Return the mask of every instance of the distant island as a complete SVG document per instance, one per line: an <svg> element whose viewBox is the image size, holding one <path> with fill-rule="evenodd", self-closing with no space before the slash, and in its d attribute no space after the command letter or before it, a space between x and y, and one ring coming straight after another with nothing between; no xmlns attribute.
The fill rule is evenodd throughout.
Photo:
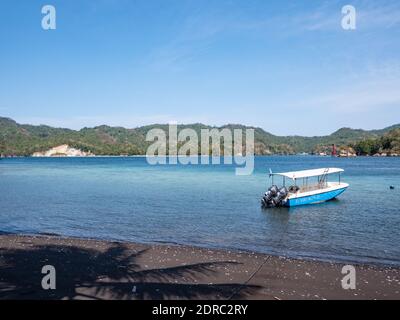
<svg viewBox="0 0 400 320"><path fill-rule="evenodd" d="M168 124L157 124L128 129L121 127L111 127L105 125L77 130L50 127L45 125L36 125L19 124L10 118L0 117L0 153L2 157L15 156L103 156L107 155L114 156L144 155L150 143L145 141L146 133L153 128L168 130ZM260 128L233 124L215 127L197 123L196 124L178 125L178 130L190 128L199 133L201 129L223 128L236 129L242 129L251 128L255 130L255 155L275 155L310 154L327 155L331 154L334 144L338 156L372 155L379 156L400 156L400 123L380 130L369 130L342 128L329 135L309 137L297 136L276 136Z"/></svg>

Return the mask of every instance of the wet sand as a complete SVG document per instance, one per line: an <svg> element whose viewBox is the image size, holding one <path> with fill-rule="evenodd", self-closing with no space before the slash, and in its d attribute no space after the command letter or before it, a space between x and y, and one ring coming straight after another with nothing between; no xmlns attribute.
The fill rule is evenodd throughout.
<svg viewBox="0 0 400 320"><path fill-rule="evenodd" d="M341 271L344 264L292 259L255 253L223 250L212 250L190 246L152 245L49 236L0 235L0 299L262 299L273 300L296 299L400 299L400 268L360 265L355 265L356 275L356 289L343 290L341 280L344 276ZM44 276L41 272L43 265L53 265L56 271L56 290L43 290L41 283Z"/></svg>

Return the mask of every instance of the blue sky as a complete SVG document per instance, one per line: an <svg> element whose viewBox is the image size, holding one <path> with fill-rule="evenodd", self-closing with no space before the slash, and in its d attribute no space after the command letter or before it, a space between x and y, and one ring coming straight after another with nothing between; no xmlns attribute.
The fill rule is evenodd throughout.
<svg viewBox="0 0 400 320"><path fill-rule="evenodd" d="M22 123L44 124L74 128L104 124L131 127L153 123L166 123L172 121L183 123L201 122L213 125L239 123L261 127L274 134L324 135L344 126L369 129L380 128L400 122L400 3L396 1L347 1L185 0L124 0L70 1L0 0L0 115L10 117ZM46 31L41 28L41 7L46 4L54 5L57 11L57 29ZM357 29L348 31L341 28L341 7L347 4L353 5L357 11Z"/></svg>

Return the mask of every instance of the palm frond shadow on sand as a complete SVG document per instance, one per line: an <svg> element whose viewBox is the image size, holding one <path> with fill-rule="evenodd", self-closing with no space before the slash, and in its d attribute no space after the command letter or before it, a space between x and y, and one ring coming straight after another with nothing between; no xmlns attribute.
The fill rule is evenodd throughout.
<svg viewBox="0 0 400 320"><path fill-rule="evenodd" d="M140 257L146 254L147 250L133 252L122 243L115 243L105 251L66 245L41 245L24 249L0 249L0 299L77 299L81 298L92 299L194 299L198 298L225 299L233 296L237 300L250 295L259 289L259 287L232 283L212 284L197 284L195 279L214 275L218 267L227 266L238 263L229 261L203 263L154 269L144 269L136 262ZM57 286L55 290L42 290L41 281L44 276L41 272L42 267L47 264L54 265L56 272Z"/></svg>

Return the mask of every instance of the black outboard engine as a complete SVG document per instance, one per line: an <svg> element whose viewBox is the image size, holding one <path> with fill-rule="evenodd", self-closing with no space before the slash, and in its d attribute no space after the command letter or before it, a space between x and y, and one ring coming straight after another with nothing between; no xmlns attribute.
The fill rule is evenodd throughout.
<svg viewBox="0 0 400 320"><path fill-rule="evenodd" d="M273 196L271 191L269 189L265 194L261 200L261 203L263 207L268 207L272 204L271 203Z"/></svg>
<svg viewBox="0 0 400 320"><path fill-rule="evenodd" d="M288 195L288 191L286 187L282 187L279 191L280 195L281 194L285 197Z"/></svg>
<svg viewBox="0 0 400 320"><path fill-rule="evenodd" d="M279 191L277 186L276 185L272 185L269 189L270 193L271 191L272 196L276 196L278 192Z"/></svg>
<svg viewBox="0 0 400 320"><path fill-rule="evenodd" d="M277 193L273 200L275 206L279 206L282 205L282 199L283 201L286 197L288 193L287 189L284 187L282 187Z"/></svg>
<svg viewBox="0 0 400 320"><path fill-rule="evenodd" d="M275 185L274 185L270 187L261 200L261 203L262 207L268 208L282 205L282 201L285 199L288 194L287 188L283 187L280 189Z"/></svg>

